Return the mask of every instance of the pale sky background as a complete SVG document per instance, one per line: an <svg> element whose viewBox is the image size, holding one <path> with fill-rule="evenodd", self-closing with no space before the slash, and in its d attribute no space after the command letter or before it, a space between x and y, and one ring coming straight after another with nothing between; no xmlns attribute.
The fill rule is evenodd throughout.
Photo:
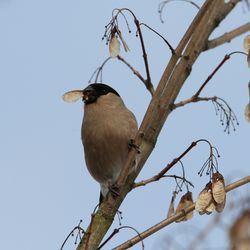
<svg viewBox="0 0 250 250"><path fill-rule="evenodd" d="M0 108L1 120L0 195L1 199L0 220L0 249L41 250L58 250L68 233L82 219L82 227L86 228L89 222L91 213L99 199L99 186L89 175L85 166L80 135L80 130L83 112L82 103L68 104L63 102L61 96L68 90L85 88L93 71L108 57L108 48L102 40L105 25L109 22L113 8L127 7L134 11L140 21L146 23L161 33L175 47L197 11L193 6L181 2L171 3L164 10L164 25L160 22L157 11L158 1L108 0L104 1L56 0L0 0L0 75L1 89ZM181 154L192 141L202 138L208 139L220 151L219 168L222 174L230 180L237 179L249 174L249 142L250 124L245 123L243 111L248 101L247 85L250 77L245 57L241 55L234 55L215 76L204 90L203 96L217 95L227 100L237 115L240 126L228 136L223 129L211 103L197 103L177 110L171 114L161 133L155 149L138 180L148 178L157 173L171 160ZM140 232L165 218L172 192L175 187L174 180L164 179L157 183L137 190L129 194L121 208L123 215L123 225L133 226ZM114 59L108 63L104 69L104 82L115 88L123 98L126 104L135 114L140 124L151 97L138 79L123 65ZM229 43L203 54L193 67L192 74L180 94L178 101L188 98L193 94L226 54L236 50L243 50L242 43L243 35ZM153 84L156 85L170 57L170 52L164 43L148 30L143 29ZM197 173L209 154L207 145L201 144L183 159L187 178L195 184L194 199L209 180L206 176L199 178ZM212 217L195 215L192 222L171 225L145 241L146 249L160 249L165 237L177 237L176 232L182 228L191 228L186 235L193 234L196 228L203 227ZM145 76L141 53L132 20L129 16L132 33L123 32L131 52L121 54ZM244 5L240 4L215 32L214 37L249 21L249 13ZM134 232L124 229L103 249L110 249L128 238L134 236ZM65 246L65 250L74 249L73 238ZM213 242L217 242L218 237L224 239L224 234L213 234ZM179 165L170 173L181 174ZM119 226L116 218L111 230ZM246 187L240 189L242 194L250 189ZM139 245L132 249L141 249ZM181 243L185 242L178 236ZM196 1L200 4L204 1Z"/></svg>

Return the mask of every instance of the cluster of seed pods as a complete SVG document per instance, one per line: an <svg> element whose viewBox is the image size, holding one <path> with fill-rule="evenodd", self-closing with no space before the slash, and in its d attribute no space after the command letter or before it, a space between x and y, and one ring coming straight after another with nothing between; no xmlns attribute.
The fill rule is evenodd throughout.
<svg viewBox="0 0 250 250"><path fill-rule="evenodd" d="M200 193L198 197L195 205L195 209L200 215L207 214L211 214L214 210L218 212L222 212L225 206L226 198L225 185L223 176L218 172L214 173L213 173L211 181L210 181Z"/></svg>

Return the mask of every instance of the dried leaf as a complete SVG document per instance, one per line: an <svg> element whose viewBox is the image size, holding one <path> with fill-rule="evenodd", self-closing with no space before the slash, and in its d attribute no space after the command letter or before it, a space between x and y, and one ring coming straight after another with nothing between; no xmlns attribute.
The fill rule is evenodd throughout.
<svg viewBox="0 0 250 250"><path fill-rule="evenodd" d="M250 124L250 103L248 103L245 108L245 113L244 111L246 122L247 120Z"/></svg>
<svg viewBox="0 0 250 250"><path fill-rule="evenodd" d="M115 36L111 37L111 39L109 43L109 52L111 57L114 58L118 56L120 52L120 43L117 37L114 35Z"/></svg>
<svg viewBox="0 0 250 250"><path fill-rule="evenodd" d="M193 204L192 193L193 192L187 192L186 194L182 196L178 205L176 209L176 213L180 212L184 210L188 207L192 205ZM186 221L191 219L193 216L193 211L190 212L186 214L182 217L179 219L175 221L177 222Z"/></svg>
<svg viewBox="0 0 250 250"><path fill-rule="evenodd" d="M81 90L75 90L67 92L62 96L62 97L65 102L75 102L79 100L79 99L83 97L83 91Z"/></svg>

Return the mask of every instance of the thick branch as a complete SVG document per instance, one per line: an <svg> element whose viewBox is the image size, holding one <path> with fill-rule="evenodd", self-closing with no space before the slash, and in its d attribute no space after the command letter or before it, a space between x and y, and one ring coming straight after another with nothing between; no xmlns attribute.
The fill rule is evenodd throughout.
<svg viewBox="0 0 250 250"><path fill-rule="evenodd" d="M207 50L212 49L221 45L225 43L231 42L232 39L245 33L248 31L250 31L250 23L247 23L229 32L227 32L221 36L212 40L208 41L207 47L204 49Z"/></svg>
<svg viewBox="0 0 250 250"><path fill-rule="evenodd" d="M164 220L148 229L141 233L140 232L140 236L137 236L129 240L117 247L112 250L122 250L127 249L131 247L139 242L143 239L144 239L163 228L181 218L187 214L195 209L195 203L187 208L176 214ZM248 176L226 186L226 192L229 192L237 188L250 182L250 176Z"/></svg>

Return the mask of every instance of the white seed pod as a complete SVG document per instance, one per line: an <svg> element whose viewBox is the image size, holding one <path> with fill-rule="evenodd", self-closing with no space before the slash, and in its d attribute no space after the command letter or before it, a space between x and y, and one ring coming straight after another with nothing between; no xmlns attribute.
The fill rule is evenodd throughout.
<svg viewBox="0 0 250 250"><path fill-rule="evenodd" d="M210 188L205 187L200 193L197 199L195 206L195 210L201 214L201 215L206 213L206 209L209 207L212 202L213 198L212 200L212 195L210 190L208 189Z"/></svg>
<svg viewBox="0 0 250 250"><path fill-rule="evenodd" d="M248 103L245 108L245 113L244 111L246 122L247 120L250 124L250 103Z"/></svg>
<svg viewBox="0 0 250 250"><path fill-rule="evenodd" d="M225 185L223 176L218 172L217 172L213 174L212 179L212 192L213 198L217 204L223 204L226 198Z"/></svg>
<svg viewBox="0 0 250 250"><path fill-rule="evenodd" d="M114 35L111 39L109 43L109 52L111 57L114 58L118 56L120 52L120 43L117 37Z"/></svg>
<svg viewBox="0 0 250 250"><path fill-rule="evenodd" d="M192 194L193 193L188 191L185 195L182 196L178 205L176 209L176 213L180 212L184 210L188 207L192 205L193 203ZM192 211L188 213L184 215L184 216L177 220L176 219L177 224L178 222L190 220L193 216L193 211Z"/></svg>
<svg viewBox="0 0 250 250"><path fill-rule="evenodd" d="M248 54L250 50L250 35L247 35L244 39L243 44L245 52Z"/></svg>
<svg viewBox="0 0 250 250"><path fill-rule="evenodd" d="M62 97L65 102L75 102L79 100L79 99L83 97L83 91L81 90L75 90L67 92L62 96Z"/></svg>

